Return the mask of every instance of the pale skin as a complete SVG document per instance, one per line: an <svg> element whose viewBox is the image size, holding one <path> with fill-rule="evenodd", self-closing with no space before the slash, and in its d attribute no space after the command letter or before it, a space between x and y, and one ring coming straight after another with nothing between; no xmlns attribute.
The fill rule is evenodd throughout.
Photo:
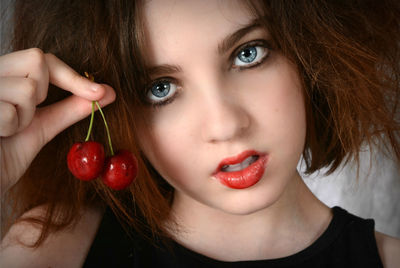
<svg viewBox="0 0 400 268"><path fill-rule="evenodd" d="M173 73L156 73L153 78L171 77L180 95L170 103L155 110L149 108L151 135L141 133L142 149L156 169L176 190L172 212L185 231L170 231L177 241L190 249L219 260L230 261L277 258L293 254L309 246L325 231L332 217L330 209L323 204L308 190L296 169L304 144L306 125L303 99L295 67L279 53L257 43L259 53L268 56L257 67L239 70L235 67L242 62L230 59L242 45L257 40L268 40L269 34L260 28L253 28L241 36L221 54L218 49L223 40L253 20L241 5L232 1L175 1L157 0L145 4L146 27L149 49L148 61L151 67L166 64L180 67ZM99 100L102 107L112 102L116 96L111 87L93 83L83 78L55 56L32 49L13 53L0 57L0 109L9 109L11 116L0 118L0 134L2 138L2 189L7 189L17 181L41 148L59 132L90 114L90 100ZM38 249L32 250L21 246L15 240L30 241L37 236L39 230L27 224L14 225L2 241L0 263L8 267L80 267L84 261L102 216L102 211L92 208L83 211L78 224L72 228L53 235ZM253 149L268 153L270 157L266 171L261 181L248 189L234 190L219 183L211 174L221 159L248 149ZM400 241L377 232L376 237L380 254L385 267L395 267L399 263ZM73 96L51 106L39 109L34 109L46 96L49 82L71 92ZM40 207L26 213L40 215L45 207ZM32 151L17 149L33 147ZM96 91L90 90L92 86L98 87Z"/></svg>

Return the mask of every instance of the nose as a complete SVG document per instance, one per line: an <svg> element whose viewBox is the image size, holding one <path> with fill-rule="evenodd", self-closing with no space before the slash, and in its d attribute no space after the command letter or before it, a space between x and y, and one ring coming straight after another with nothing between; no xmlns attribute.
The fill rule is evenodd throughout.
<svg viewBox="0 0 400 268"><path fill-rule="evenodd" d="M244 104L232 97L227 96L227 92L213 91L214 93L208 95L202 99L201 132L203 140L210 143L216 143L230 141L243 137L246 133L250 126L250 116Z"/></svg>

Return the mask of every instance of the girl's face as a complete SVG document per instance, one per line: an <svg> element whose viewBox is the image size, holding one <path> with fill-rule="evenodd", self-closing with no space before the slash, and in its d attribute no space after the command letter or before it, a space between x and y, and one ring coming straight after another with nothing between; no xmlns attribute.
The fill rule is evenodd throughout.
<svg viewBox="0 0 400 268"><path fill-rule="evenodd" d="M258 25L241 1L185 0L151 0L145 4L146 32L148 53L147 58L153 82L147 89L148 100L158 106L148 108L150 133L143 131L140 136L143 151L157 171L175 188L174 206L192 206L213 209L234 214L248 214L270 206L283 197L290 184L298 174L296 170L305 142L305 109L298 75L294 66L276 50L270 48L270 35ZM249 172L243 172L245 179L238 186L234 180L230 186L215 177L214 173L223 159L237 155L252 149L265 157L258 170L252 165ZM261 177L255 179L250 173L257 173Z"/></svg>

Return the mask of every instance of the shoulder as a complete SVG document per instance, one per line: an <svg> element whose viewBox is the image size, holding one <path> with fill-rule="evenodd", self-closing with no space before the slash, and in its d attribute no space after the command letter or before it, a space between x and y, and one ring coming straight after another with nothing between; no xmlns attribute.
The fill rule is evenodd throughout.
<svg viewBox="0 0 400 268"><path fill-rule="evenodd" d="M49 234L48 238L37 248L27 247L23 245L29 245L34 243L40 235L41 231L40 227L31 223L25 222L19 222L13 225L1 241L0 252L0 267L80 267L84 261L102 218L103 210L92 208L87 208L81 212L81 216L76 225L58 232ZM46 206L39 206L25 213L23 217L27 216L42 217L46 212Z"/></svg>
<svg viewBox="0 0 400 268"><path fill-rule="evenodd" d="M390 268L391 267L399 267L400 263L400 239L395 238L381 233L379 232L375 232L375 236L379 253L383 263L384 267Z"/></svg>

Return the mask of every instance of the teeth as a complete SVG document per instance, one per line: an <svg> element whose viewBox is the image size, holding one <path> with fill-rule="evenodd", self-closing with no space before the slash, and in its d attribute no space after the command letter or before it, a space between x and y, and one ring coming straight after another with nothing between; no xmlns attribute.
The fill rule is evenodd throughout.
<svg viewBox="0 0 400 268"><path fill-rule="evenodd" d="M247 158L242 162L238 164L232 165L227 165L223 166L221 170L224 172L229 172L238 171L243 169L247 167L253 163L258 159L258 156L251 156Z"/></svg>

